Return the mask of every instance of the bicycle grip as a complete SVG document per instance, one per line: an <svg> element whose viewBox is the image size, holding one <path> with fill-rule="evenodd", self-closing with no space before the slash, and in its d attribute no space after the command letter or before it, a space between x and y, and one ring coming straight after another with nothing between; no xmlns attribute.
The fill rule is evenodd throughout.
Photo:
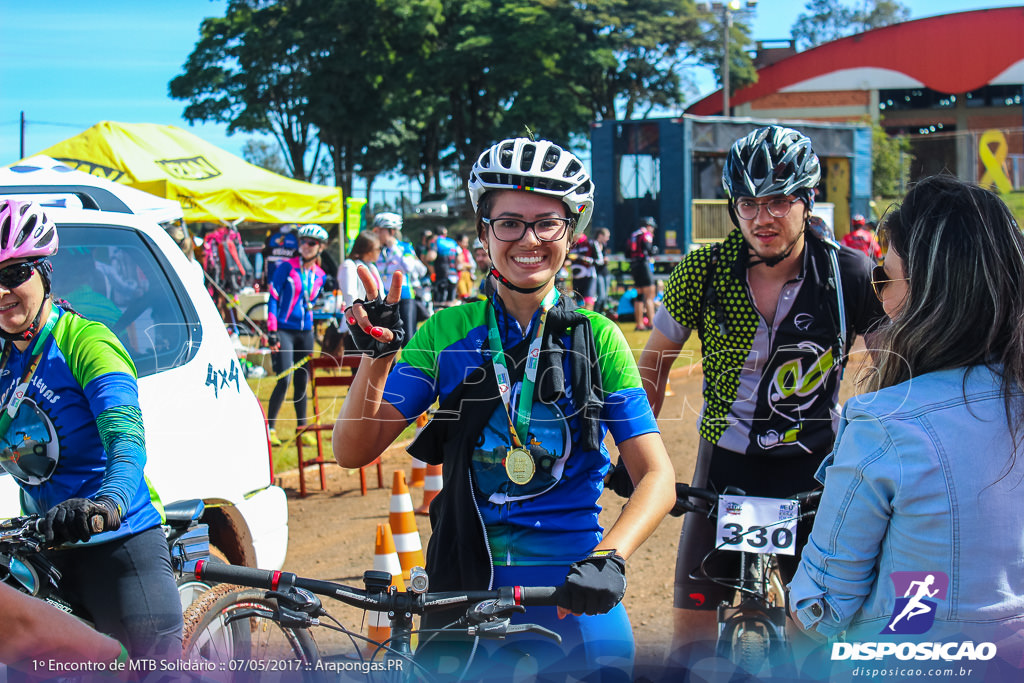
<svg viewBox="0 0 1024 683"><path fill-rule="evenodd" d="M519 604L526 606L556 606L556 599L557 587L549 586L541 586L525 587L519 587L520 593L520 597Z"/></svg>
<svg viewBox="0 0 1024 683"><path fill-rule="evenodd" d="M243 566L216 563L212 563L206 560L198 560L194 573L198 580L222 582L271 590L277 590L282 578L288 583L294 584L295 575L287 572L259 569Z"/></svg>

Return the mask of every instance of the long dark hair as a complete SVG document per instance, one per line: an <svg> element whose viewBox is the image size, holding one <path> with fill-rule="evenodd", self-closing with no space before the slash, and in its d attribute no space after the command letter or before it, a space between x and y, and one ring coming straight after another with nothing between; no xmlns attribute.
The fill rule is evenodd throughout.
<svg viewBox="0 0 1024 683"><path fill-rule="evenodd" d="M879 348L876 373L868 381L870 389L885 388L919 375L945 369L985 365L1000 373L1010 427L1019 441L1024 414L1013 395L1024 389L1024 237L1009 209L995 193L945 174L920 180L908 193L901 204L886 214L882 221L881 234L903 259L908 288L906 298L893 319L881 328L874 344Z"/></svg>
<svg viewBox="0 0 1024 683"><path fill-rule="evenodd" d="M365 260L362 258L380 246L380 242L376 235L369 231L364 231L357 235L349 252L347 258L351 260Z"/></svg>

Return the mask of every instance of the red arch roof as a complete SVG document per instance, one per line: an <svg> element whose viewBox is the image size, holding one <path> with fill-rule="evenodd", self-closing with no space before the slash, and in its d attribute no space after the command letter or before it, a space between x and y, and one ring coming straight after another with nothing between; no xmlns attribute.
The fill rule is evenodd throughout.
<svg viewBox="0 0 1024 683"><path fill-rule="evenodd" d="M760 70L758 82L734 93L730 103L735 106L780 92L850 90L920 87L924 86L943 93L957 94L974 90L989 84L1024 83L1024 6L957 13L904 22L833 41L779 61ZM720 89L687 108L687 114L710 115L721 113L722 96Z"/></svg>

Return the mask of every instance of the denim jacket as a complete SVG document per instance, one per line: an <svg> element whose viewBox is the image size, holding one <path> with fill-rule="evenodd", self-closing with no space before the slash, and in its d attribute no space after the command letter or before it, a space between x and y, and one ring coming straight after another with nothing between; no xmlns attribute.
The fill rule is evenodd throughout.
<svg viewBox="0 0 1024 683"><path fill-rule="evenodd" d="M854 398L845 405L834 452L824 460L816 476L826 485L812 531L789 591L798 621L828 637L845 630L850 640L883 640L898 598L892 572L943 572L949 578L946 599L935 599L934 623L924 638L930 641L959 636L995 642L1007 636L1019 642L1024 618L1024 451L1015 457L999 377L984 366L933 372L886 389Z"/></svg>

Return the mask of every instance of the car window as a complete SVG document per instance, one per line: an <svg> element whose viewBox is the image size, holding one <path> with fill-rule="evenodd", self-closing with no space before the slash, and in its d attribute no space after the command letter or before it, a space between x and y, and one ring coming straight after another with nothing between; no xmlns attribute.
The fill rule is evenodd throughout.
<svg viewBox="0 0 1024 683"><path fill-rule="evenodd" d="M140 232L114 226L61 224L60 229L60 249L54 257L53 290L56 297L65 299L84 317L104 323L115 333L132 357L140 377L182 365L196 355L201 339L201 328L196 310L185 296L183 287L173 268L156 246Z"/></svg>

